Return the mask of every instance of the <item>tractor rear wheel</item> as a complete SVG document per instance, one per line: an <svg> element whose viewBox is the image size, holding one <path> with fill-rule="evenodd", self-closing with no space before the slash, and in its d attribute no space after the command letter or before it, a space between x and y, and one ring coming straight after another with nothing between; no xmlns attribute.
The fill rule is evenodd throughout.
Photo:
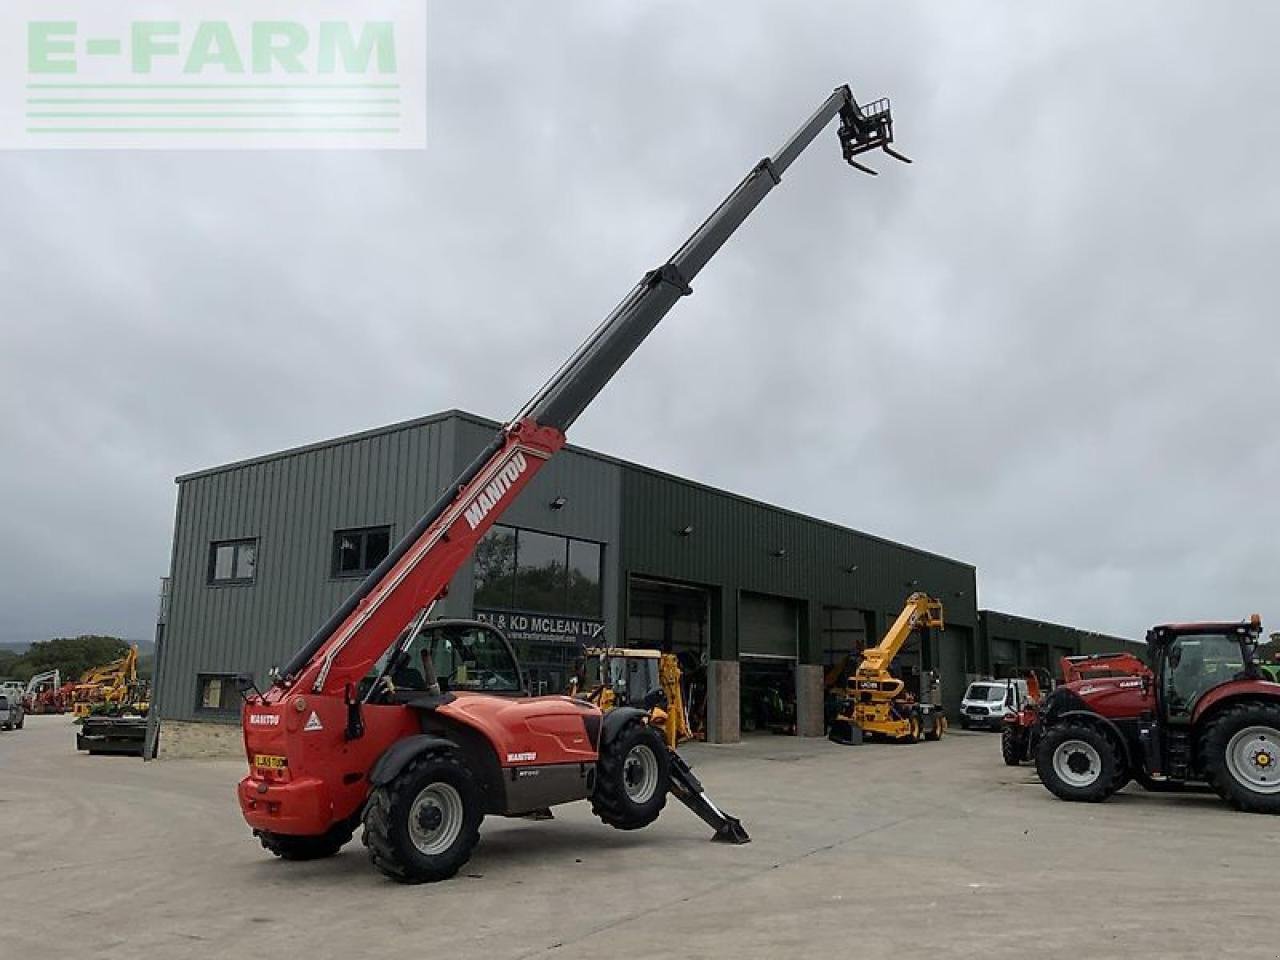
<svg viewBox="0 0 1280 960"><path fill-rule="evenodd" d="M307 836L280 834L261 830L254 831L264 849L283 860L296 861L306 861L326 858L337 854L342 847L353 838L353 827L348 823L339 823L324 834L313 836ZM98 751L90 751L91 756Z"/></svg>
<svg viewBox="0 0 1280 960"><path fill-rule="evenodd" d="M1046 732L1036 753L1036 768L1042 782L1054 795L1064 800L1080 802L1097 802L1107 799L1123 781L1121 766L1113 744L1105 734L1094 727L1082 724L1068 724Z"/></svg>
<svg viewBox="0 0 1280 960"><path fill-rule="evenodd" d="M454 750L436 750L415 758L396 778L372 791L364 811L364 841L374 866L388 877L402 883L434 882L450 878L468 861L479 839L478 830L483 817L480 795L473 776L462 755Z"/></svg>
<svg viewBox="0 0 1280 960"><path fill-rule="evenodd" d="M1250 812L1280 814L1280 704L1254 702L1228 708L1210 721L1202 740L1202 758L1210 783L1219 795L1237 809Z"/></svg>
<svg viewBox="0 0 1280 960"><path fill-rule="evenodd" d="M937 711L932 711L928 719L928 723L925 730L924 737L925 741L937 741L941 740L946 730L947 722L944 714Z"/></svg>
<svg viewBox="0 0 1280 960"><path fill-rule="evenodd" d="M1002 728L1001 739L1001 749L1003 760L1006 765L1015 767L1020 765L1027 755L1027 737L1023 730L1011 724L1007 724Z"/></svg>
<svg viewBox="0 0 1280 960"><path fill-rule="evenodd" d="M628 830L643 828L656 820L666 803L669 783L669 762L666 744L659 731L637 720L624 727L612 741L602 749L599 759L591 809L605 823L617 829Z"/></svg>

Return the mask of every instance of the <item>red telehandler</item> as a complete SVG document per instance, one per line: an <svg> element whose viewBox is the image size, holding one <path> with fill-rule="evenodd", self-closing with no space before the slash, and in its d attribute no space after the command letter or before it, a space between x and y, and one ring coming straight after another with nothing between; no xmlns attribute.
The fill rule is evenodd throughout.
<svg viewBox="0 0 1280 960"><path fill-rule="evenodd" d="M530 696L510 644L496 628L476 621L431 621L430 610L482 537L538 471L565 444L565 432L690 286L694 278L827 125L839 118L838 137L845 161L869 173L854 157L877 148L896 158L888 100L858 106L848 85L837 88L776 154L759 162L671 259L646 275L572 356L500 432L351 596L284 666L273 671L272 684L263 694L242 677L244 739L250 770L237 789L243 815L266 849L286 859L311 859L336 854L362 822L371 862L383 873L405 883L450 878L470 857L483 815L520 816L586 798L603 821L619 829L640 829L657 818L670 792L712 827L717 840L744 844L749 838L738 822L715 807L684 760L667 745L642 708L620 707L605 714L594 704L564 696Z"/></svg>

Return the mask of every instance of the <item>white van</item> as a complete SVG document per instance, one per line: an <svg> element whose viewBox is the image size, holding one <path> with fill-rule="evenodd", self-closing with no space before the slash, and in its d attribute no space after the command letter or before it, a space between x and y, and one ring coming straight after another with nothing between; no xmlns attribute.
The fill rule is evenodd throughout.
<svg viewBox="0 0 1280 960"><path fill-rule="evenodd" d="M969 729L974 727L999 730L1006 715L1012 716L1016 712L1018 704L1024 702L1028 697L1027 681L1021 678L1003 679L983 679L972 682L965 692L960 708L962 728Z"/></svg>

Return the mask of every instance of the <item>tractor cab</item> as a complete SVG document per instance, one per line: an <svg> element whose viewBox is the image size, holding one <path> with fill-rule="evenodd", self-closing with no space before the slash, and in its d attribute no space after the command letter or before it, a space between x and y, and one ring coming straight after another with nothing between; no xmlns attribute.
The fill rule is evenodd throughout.
<svg viewBox="0 0 1280 960"><path fill-rule="evenodd" d="M662 705L660 668L662 655L659 650L604 647L584 649L584 660L579 676L574 678L571 694L585 697L606 710L621 706L649 709L656 705Z"/></svg>
<svg viewBox="0 0 1280 960"><path fill-rule="evenodd" d="M1265 679L1255 664L1254 653L1261 630L1260 618L1256 614L1249 621L1220 623L1167 624L1152 628L1147 635L1156 677L1156 699L1160 718L1170 725L1184 726L1190 724L1212 692L1232 682Z"/></svg>

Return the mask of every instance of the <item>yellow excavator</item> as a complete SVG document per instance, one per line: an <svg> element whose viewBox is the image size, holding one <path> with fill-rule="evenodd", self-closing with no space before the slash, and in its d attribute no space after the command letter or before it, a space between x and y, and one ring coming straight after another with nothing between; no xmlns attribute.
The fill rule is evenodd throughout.
<svg viewBox="0 0 1280 960"><path fill-rule="evenodd" d="M918 591L908 598L900 614L877 646L865 650L855 671L848 681L846 697L831 727L830 740L845 744L856 744L868 737L913 743L921 739L938 741L946 730L946 717L938 705L905 692L903 680L892 675L890 668L894 658L914 633L944 628L942 603Z"/></svg>
<svg viewBox="0 0 1280 960"><path fill-rule="evenodd" d="M678 743L692 738L681 686L681 671L676 656L653 649L595 647L585 649L582 673L571 678L569 694L592 702L605 712L619 706L632 706L650 711L649 724L662 731L669 748L674 750Z"/></svg>

